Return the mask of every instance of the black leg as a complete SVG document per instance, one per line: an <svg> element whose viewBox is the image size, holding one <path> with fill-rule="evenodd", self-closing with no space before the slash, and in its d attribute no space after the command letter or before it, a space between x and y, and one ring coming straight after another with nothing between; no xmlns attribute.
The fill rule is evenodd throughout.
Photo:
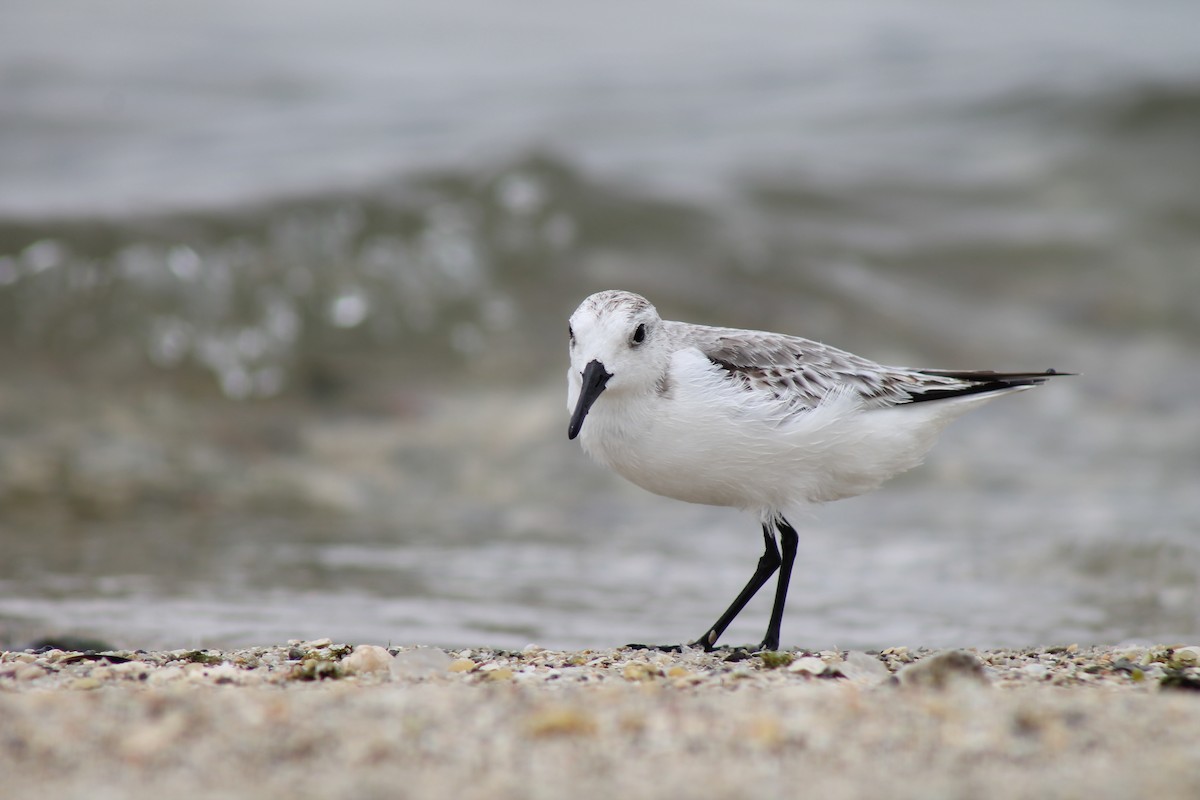
<svg viewBox="0 0 1200 800"><path fill-rule="evenodd" d="M779 516L775 523L780 533L782 552L782 561L780 565L776 593L769 624L766 635L759 649L767 652L777 650L779 646L782 619L793 566L798 546L798 534L783 517Z"/></svg>
<svg viewBox="0 0 1200 800"><path fill-rule="evenodd" d="M765 550L759 560L754 574L738 596L721 616L692 646L701 646L707 651L712 651L716 642L728 626L757 592L780 566L781 562L780 552L770 527L764 524L763 531ZM791 551L794 559L795 549L795 540L793 539ZM790 573L791 560L784 562ZM778 625L775 625L776 637L778 639ZM787 545L785 540L785 558L787 551ZM793 530L791 536L796 537Z"/></svg>

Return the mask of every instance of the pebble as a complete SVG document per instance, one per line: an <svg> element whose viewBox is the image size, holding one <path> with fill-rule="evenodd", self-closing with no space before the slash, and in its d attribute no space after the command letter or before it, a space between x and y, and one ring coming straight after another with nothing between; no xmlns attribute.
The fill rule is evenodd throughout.
<svg viewBox="0 0 1200 800"><path fill-rule="evenodd" d="M961 650L948 650L922 659L900 670L897 676L903 686L941 690L959 683L971 683L982 686L988 682L983 669L983 664L976 656Z"/></svg>
<svg viewBox="0 0 1200 800"><path fill-rule="evenodd" d="M850 680L863 683L876 683L886 680L891 674L887 667L878 659L860 651L853 651L846 654L845 659L836 667L842 676Z"/></svg>
<svg viewBox="0 0 1200 800"><path fill-rule="evenodd" d="M342 666L348 674L390 674L395 659L387 649L376 645L358 645L353 652L342 661Z"/></svg>
<svg viewBox="0 0 1200 800"><path fill-rule="evenodd" d="M629 681L639 681L643 682L652 680L658 677L663 673L655 666L644 662L634 662L626 665L622 671L623 677Z"/></svg>
<svg viewBox="0 0 1200 800"><path fill-rule="evenodd" d="M453 660L447 652L436 648L419 647L397 653L390 665L390 670L393 677L400 678L412 678L425 677L446 672Z"/></svg>
<svg viewBox="0 0 1200 800"><path fill-rule="evenodd" d="M1029 664L1022 667L1021 670L1025 675L1039 680L1044 678L1050 674L1050 667L1044 664Z"/></svg>
<svg viewBox="0 0 1200 800"><path fill-rule="evenodd" d="M788 672L797 673L804 673L814 677L823 674L829 666L822 659L810 656L796 659L786 668Z"/></svg>
<svg viewBox="0 0 1200 800"><path fill-rule="evenodd" d="M1200 665L1200 646L1186 646L1173 649L1172 660L1176 662L1181 666L1191 666Z"/></svg>

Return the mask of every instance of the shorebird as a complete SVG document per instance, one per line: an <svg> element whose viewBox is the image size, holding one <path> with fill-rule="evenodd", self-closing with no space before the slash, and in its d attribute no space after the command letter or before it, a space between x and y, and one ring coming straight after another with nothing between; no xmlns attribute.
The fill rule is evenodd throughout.
<svg viewBox="0 0 1200 800"><path fill-rule="evenodd" d="M568 432L593 459L649 492L687 502L740 508L758 515L765 549L749 582L715 623L690 645L712 650L730 623L772 575L779 571L772 613L759 650L776 650L799 535L783 514L793 508L860 495L920 463L948 422L998 396L1028 389L1064 372L963 371L886 366L818 342L779 333L714 327L661 319L653 304L635 293L612 290L590 295L569 319Z"/></svg>

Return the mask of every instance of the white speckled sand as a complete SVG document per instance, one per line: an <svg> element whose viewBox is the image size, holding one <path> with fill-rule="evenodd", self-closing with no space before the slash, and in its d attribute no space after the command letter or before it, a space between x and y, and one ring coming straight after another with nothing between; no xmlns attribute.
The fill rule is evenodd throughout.
<svg viewBox="0 0 1200 800"><path fill-rule="evenodd" d="M1176 798L1200 798L1200 690L1200 647L916 653L899 648L872 655L860 653L669 654L629 650L554 652L531 648L519 653L339 646L326 640L228 652L4 653L0 658L0 791L4 797L261 797L516 798L763 797Z"/></svg>

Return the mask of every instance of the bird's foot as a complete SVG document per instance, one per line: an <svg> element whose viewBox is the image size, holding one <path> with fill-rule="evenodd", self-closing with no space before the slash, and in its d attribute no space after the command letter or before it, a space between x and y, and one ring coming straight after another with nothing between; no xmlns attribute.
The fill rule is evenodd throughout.
<svg viewBox="0 0 1200 800"><path fill-rule="evenodd" d="M748 645L744 646L723 646L715 650L725 654L722 661L731 662L737 662L742 661L759 656L766 657L770 653L775 653L779 650L777 645L773 647L767 645L771 643L765 643L757 646Z"/></svg>
<svg viewBox="0 0 1200 800"><path fill-rule="evenodd" d="M680 653L687 649L700 649L708 653L718 652L727 653L725 660L740 661L758 653L778 651L779 645L778 638L767 636L758 646L734 646L724 645L719 647L715 645L716 636L710 631L697 640L684 644L673 644L663 645L636 643L631 643L624 646L629 649L642 650L652 650L661 652Z"/></svg>
<svg viewBox="0 0 1200 800"><path fill-rule="evenodd" d="M628 649L639 650L649 650L672 653L682 653L685 649L689 649L695 647L700 647L699 643L656 645L656 644L631 643L624 646Z"/></svg>

